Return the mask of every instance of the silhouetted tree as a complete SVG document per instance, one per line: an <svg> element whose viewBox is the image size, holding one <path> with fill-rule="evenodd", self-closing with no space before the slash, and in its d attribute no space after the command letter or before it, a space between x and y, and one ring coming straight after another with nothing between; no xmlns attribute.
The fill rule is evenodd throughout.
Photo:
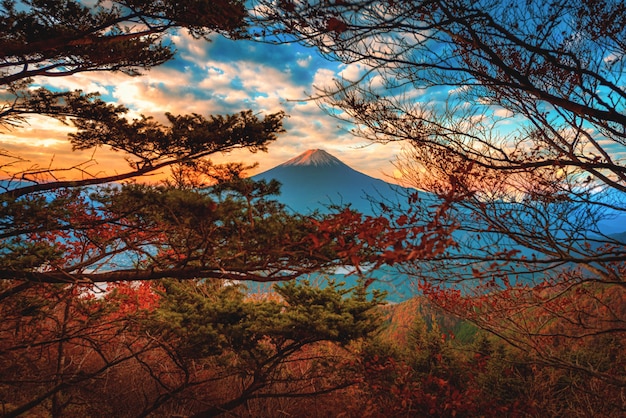
<svg viewBox="0 0 626 418"><path fill-rule="evenodd" d="M174 57L174 46L164 38L173 30L187 30L193 37L200 38L216 32L237 39L245 36L247 10L240 1L198 2L102 2L89 6L73 1L3 1L0 5L0 83L1 94L0 125L7 130L19 130L33 115L56 118L75 127L68 137L75 151L104 147L120 152L130 165L128 171L109 175L98 175L81 166L54 168L14 168L13 163L23 162L19 155L0 151L2 169L8 176L1 184L0 247L3 279L62 282L90 280L84 273L97 274L100 267L111 261L102 280L116 280L114 270L126 270L116 278L122 280L138 279L150 271L146 278L164 277L152 268L134 276L140 266L132 264L148 253L146 247L158 240L154 218L149 225L136 211L157 201L148 202L149 197L175 192L170 190L127 186L85 190L81 187L128 180L172 166L198 167L208 163L201 160L215 153L244 148L254 151L263 150L282 130L282 112L260 117L249 111L228 115L166 115L168 123L163 124L145 115L130 121L125 106L106 103L97 94L30 87L36 81L40 82L88 71L119 71L135 76ZM110 257L131 252L140 258L127 258L121 267ZM187 204L204 205L208 212L213 205L209 198L202 203L197 200ZM43 138L32 137L34 143Z"/></svg>

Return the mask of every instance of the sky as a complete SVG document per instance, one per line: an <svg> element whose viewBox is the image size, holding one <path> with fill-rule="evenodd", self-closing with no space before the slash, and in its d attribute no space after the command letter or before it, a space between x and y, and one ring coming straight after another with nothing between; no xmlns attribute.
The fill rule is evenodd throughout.
<svg viewBox="0 0 626 418"><path fill-rule="evenodd" d="M313 49L294 44L288 45L274 45L245 41L232 41L217 35L212 37L211 42L195 40L184 32L171 36L178 52L174 60L146 72L141 77L132 77L119 73L80 73L70 77L36 80L44 86L53 83L56 89L81 89L86 92L99 92L104 100L123 104L131 109L131 116L150 115L165 123L164 113L229 114L250 108L261 115L284 110L289 117L283 122L287 132L270 144L268 153L251 153L243 150L213 157L214 162L243 162L247 164L258 163L258 168L248 173L252 175L269 169L309 149L324 149L358 171L393 182L394 168L392 162L401 148L399 144L373 144L351 134L350 127L325 113L316 103L304 100L317 88L332 84L333 77L354 78L361 69L356 65L346 65L326 60ZM0 147L26 159L29 167L61 167L78 166L93 173L108 174L125 171L127 166L121 154L102 149L83 153L73 152L65 136L72 128L44 118L34 118L27 125L0 135ZM73 171L60 175L76 176L80 171Z"/></svg>
<svg viewBox="0 0 626 418"><path fill-rule="evenodd" d="M353 168L371 176L391 181L400 174L393 164L402 147L401 143L375 144L350 134L350 126L327 114L315 102L304 100L321 87L333 85L333 79L342 78L356 80L363 70L358 64L347 65L326 60L314 49L295 44L274 45L242 40L233 41L214 34L210 42L194 39L182 30L170 37L178 52L173 60L145 72L143 76L131 77L121 73L79 73L70 77L35 80L40 84L63 90L81 89L86 92L99 92L104 100L121 104L131 109L131 116L147 115L165 123L164 113L182 114L197 113L202 115L235 113L249 108L260 115L283 111L288 115L284 122L286 132L270 145L267 153L253 153L243 150L211 158L216 163L230 162L259 163L250 175L265 171L310 149L324 149ZM103 148L87 152L73 152L66 136L73 128L43 117L33 117L27 125L14 130L0 132L0 148L25 159L20 168L78 167L92 174L110 175L127 171L128 167L122 155ZM445 101L461 91L443 87L438 90L429 89L427 95L417 90L412 93L431 104ZM507 124L514 129L523 122L499 107L492 112L499 118L499 128ZM58 173L66 178L80 176L80 169ZM146 180L159 180L169 173L165 171ZM0 161L0 177L3 168Z"/></svg>

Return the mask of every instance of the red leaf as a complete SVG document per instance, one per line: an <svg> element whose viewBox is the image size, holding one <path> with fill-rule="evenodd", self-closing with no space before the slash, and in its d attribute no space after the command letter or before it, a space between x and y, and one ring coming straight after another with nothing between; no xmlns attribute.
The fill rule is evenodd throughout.
<svg viewBox="0 0 626 418"><path fill-rule="evenodd" d="M326 25L326 29L329 31L334 32L338 34L345 32L348 28L346 23L334 17L332 17L327 21Z"/></svg>

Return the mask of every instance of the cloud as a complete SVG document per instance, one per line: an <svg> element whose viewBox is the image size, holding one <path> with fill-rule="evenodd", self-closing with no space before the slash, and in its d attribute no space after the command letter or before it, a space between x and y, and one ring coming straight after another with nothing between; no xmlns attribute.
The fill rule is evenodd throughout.
<svg viewBox="0 0 626 418"><path fill-rule="evenodd" d="M394 146L363 147L366 141L351 135L349 126L330 116L313 101L306 100L317 88L333 86L334 80L343 76L352 79L362 74L363 68L358 65L343 66L327 61L314 51L295 44L277 45L245 41L234 41L218 36L212 37L210 42L194 39L182 31L171 38L178 52L174 60L145 72L143 76L131 77L121 73L84 73L52 80L42 79L37 83L52 85L59 90L81 89L87 92L99 92L104 100L122 104L131 109L130 117L136 117L141 113L165 122L164 113L184 114L195 113L204 115L233 113L249 109L262 115L283 110L290 116L283 122L288 132L280 135L277 141L269 146L269 153L252 155L244 150L215 156L214 160L221 162L242 160L246 162L259 162L258 171L266 170L308 149L324 148L355 168L377 177L385 170L392 172L391 161L396 151ZM38 120L33 125L39 129L22 130L17 134L0 136L0 147L7 145L14 151L28 156L29 160L39 159L45 166L53 153L56 163L72 165L90 158L90 154L72 153L66 139L67 132L72 128L49 125L50 121ZM101 149L96 152L98 166L91 168L96 171L125 171L127 167L122 155ZM31 144L46 144L46 152L39 155Z"/></svg>
<svg viewBox="0 0 626 418"><path fill-rule="evenodd" d="M495 116L503 118L508 118L513 116L513 112L507 109L501 108L497 108L493 113Z"/></svg>

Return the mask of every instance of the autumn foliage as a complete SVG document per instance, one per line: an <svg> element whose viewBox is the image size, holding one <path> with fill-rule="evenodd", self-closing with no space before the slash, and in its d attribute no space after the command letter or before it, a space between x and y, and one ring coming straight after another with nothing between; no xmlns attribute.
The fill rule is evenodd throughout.
<svg viewBox="0 0 626 418"><path fill-rule="evenodd" d="M352 417L448 416L453 417L494 416L523 416L603 413L607 416L619 416L620 405L609 400L619 398L603 378L589 379L584 371L552 366L526 350L515 348L499 338L480 332L469 323L439 312L423 298L392 306L378 307L381 295L369 295L364 288L344 289L329 281L323 289L305 283L280 285L274 294L248 295L238 286L227 286L215 281L168 281L109 285L106 291L77 285L38 285L2 299L2 367L0 391L4 415L103 416L160 416L165 415L216 416L228 411L253 416L274 416L277 410L310 417L333 415ZM582 364L604 358L605 373L615 373L625 362L617 340L602 335L594 346L551 343L552 349L565 349Z"/></svg>
<svg viewBox="0 0 626 418"><path fill-rule="evenodd" d="M0 2L0 128L20 129L33 115L58 119L74 127L68 138L76 151L105 147L123 154L129 169L108 177L89 172L89 162L62 169L22 166L23 158L0 149L0 170L9 177L0 186L0 411L3 416L99 417L214 416L477 417L622 417L626 412L626 314L624 233L606 232L604 223L625 214L625 7L617 0L497 1L484 0L342 1L254 1L254 14L240 1L100 1L91 8L74 1ZM200 39L213 33L278 43L298 41L318 48L326 57L362 68L360 78L322 87L315 99L333 107L332 115L348 119L357 135L375 142L401 141L408 145L396 165L407 183L406 204L380 203L380 216L366 216L344 207L329 213L293 214L275 199L279 184L246 179L242 165L215 166L207 159L214 154L242 148L261 152L283 132L283 111L261 116L247 110L227 115L165 115L162 123L147 115L129 118L129 108L104 102L98 94L33 87L33 76L42 80L92 71L119 71L132 76L172 59L175 50L161 40L175 29ZM416 299L383 308L384 294L376 290L375 268L390 265L415 285ZM346 287L329 278L317 287L306 279L335 273L337 268L349 269L357 284ZM142 185L131 180L170 167L173 178L161 185ZM242 283L278 283L268 292L249 292ZM81 179L63 180L68 172Z"/></svg>

